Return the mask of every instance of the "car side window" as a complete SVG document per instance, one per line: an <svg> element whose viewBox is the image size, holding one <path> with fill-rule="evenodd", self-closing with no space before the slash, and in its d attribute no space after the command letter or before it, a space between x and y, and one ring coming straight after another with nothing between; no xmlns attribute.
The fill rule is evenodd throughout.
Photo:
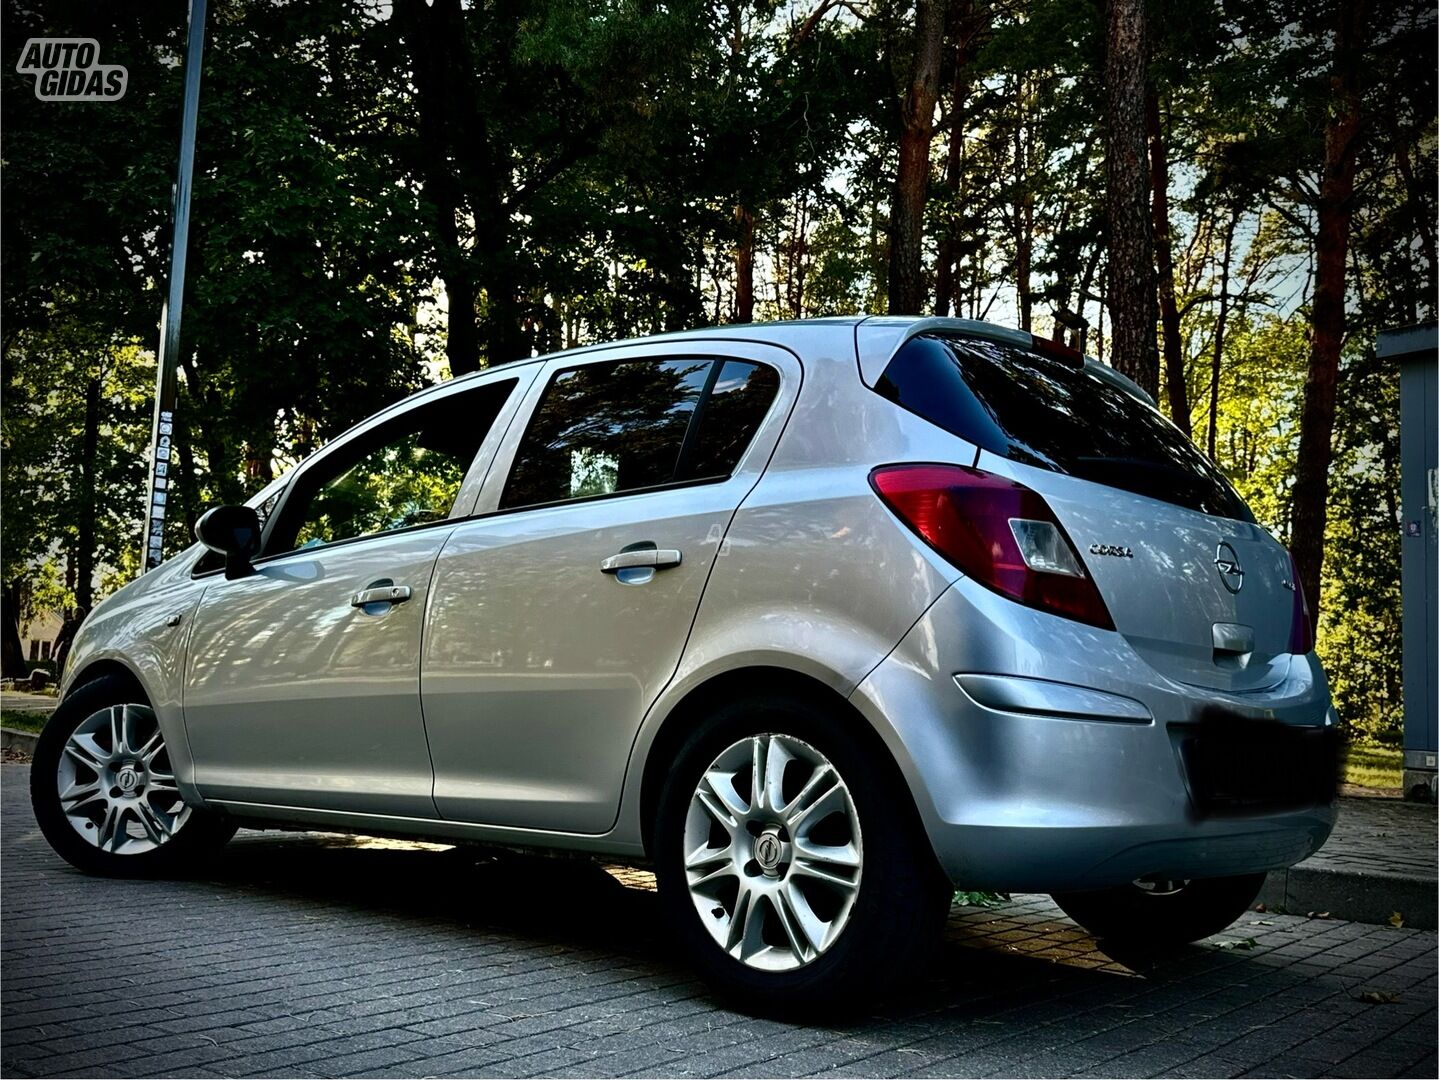
<svg viewBox="0 0 1439 1080"><path fill-rule="evenodd" d="M724 360L712 388L702 405L694 436L681 471L681 479L725 477L731 474L756 434L778 393L779 377L777 370L763 364L746 361Z"/></svg>
<svg viewBox="0 0 1439 1080"><path fill-rule="evenodd" d="M517 381L513 379L492 383L412 408L339 449L297 478L295 488L279 509L279 516L266 546L266 554L312 548L442 520L449 515L470 464Z"/></svg>
<svg viewBox="0 0 1439 1080"><path fill-rule="evenodd" d="M309 502L293 546L305 548L445 519L457 495L469 462L458 456L421 445L419 432L413 432L374 450L318 490Z"/></svg>
<svg viewBox="0 0 1439 1080"><path fill-rule="evenodd" d="M715 362L707 359L629 360L578 367L558 372L546 388L516 452L516 458L500 500L500 509L549 503L643 489L673 482L696 408Z"/></svg>

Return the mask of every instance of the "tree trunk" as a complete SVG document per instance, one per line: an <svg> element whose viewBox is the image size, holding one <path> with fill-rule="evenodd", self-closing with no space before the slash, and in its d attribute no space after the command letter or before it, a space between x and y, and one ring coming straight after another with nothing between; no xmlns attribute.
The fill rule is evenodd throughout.
<svg viewBox="0 0 1439 1080"><path fill-rule="evenodd" d="M1108 294L1112 326L1111 365L1129 377L1153 397L1158 398L1158 363L1154 343L1154 298L1152 245L1145 139L1146 34L1144 0L1107 0L1105 77L1107 101L1106 130L1107 219L1109 258Z"/></svg>
<svg viewBox="0 0 1439 1080"><path fill-rule="evenodd" d="M24 657L18 627L18 622L20 606L18 602L18 583L8 582L0 590L0 673L9 678L21 678L28 672L28 665Z"/></svg>
<svg viewBox="0 0 1439 1080"><path fill-rule="evenodd" d="M1162 328L1163 362L1171 416L1174 422L1187 437L1192 432L1179 315L1176 301L1172 235L1170 226L1168 196L1169 170L1157 94L1151 85L1147 97L1147 121L1150 155L1150 172L1159 306Z"/></svg>
<svg viewBox="0 0 1439 1080"><path fill-rule="evenodd" d="M1109 275L1108 265L1100 271L1098 307L1098 322L1096 338L1097 359L1101 362L1105 362L1105 349L1110 337L1106 334L1105 325L1105 319L1109 301L1108 279ZM1112 334L1112 321L1110 330Z"/></svg>
<svg viewBox="0 0 1439 1080"><path fill-rule="evenodd" d="M461 267L463 256L448 261L449 269L440 273L445 284L447 304L446 323L446 353L452 378L478 370L480 346L476 312L478 291L470 274ZM442 266L448 260L441 259Z"/></svg>
<svg viewBox="0 0 1439 1080"><path fill-rule="evenodd" d="M740 232L735 254L736 282L735 316L734 321L738 323L749 323L753 321L754 307L754 265L755 223L753 214L747 206L736 206L735 215L740 227Z"/></svg>
<svg viewBox="0 0 1439 1080"><path fill-rule="evenodd" d="M1331 81L1332 98L1326 123L1324 172L1319 194L1311 348L1300 422L1300 437L1293 494L1291 549L1313 618L1318 619L1327 512L1328 476L1331 463L1339 361L1345 329L1346 266L1361 115L1359 75L1365 19L1365 0L1353 0L1339 5Z"/></svg>
<svg viewBox="0 0 1439 1080"><path fill-rule="evenodd" d="M1028 153L1024 138L1029 113L1025 97L1024 78L1022 74L1015 79L1015 97L1016 121L1014 133L1014 165L1015 199L1013 206L1015 234L1015 276L1020 328L1028 332L1032 325L1032 268L1034 232L1033 223L1033 195L1029 188Z"/></svg>
<svg viewBox="0 0 1439 1080"><path fill-rule="evenodd" d="M972 0L961 0L957 14L958 40L954 52L954 70L951 89L949 144L943 184L951 216L958 212L960 184L965 154L965 136L970 75L969 68L973 39L978 29L974 26ZM943 228L938 244L935 296L935 313L941 316L960 315L959 250L957 223L951 220Z"/></svg>
<svg viewBox="0 0 1439 1080"><path fill-rule="evenodd" d="M77 604L89 610L93 607L94 597L93 593L96 552L97 483L96 478L100 410L101 380L97 374L88 380L86 385L84 425L80 466L80 502L77 512L77 537L75 595Z"/></svg>
<svg viewBox="0 0 1439 1080"><path fill-rule="evenodd" d="M524 310L512 268L502 246L494 246L487 249L501 254L485 273L482 286L487 302L486 316L479 328L478 341L486 363L491 366L530 357L532 350L530 334L522 324ZM493 234L488 231L477 234L476 246L486 242L484 236ZM496 245L508 244L508 238L489 241Z"/></svg>
<svg viewBox="0 0 1439 1080"><path fill-rule="evenodd" d="M1226 225L1222 246L1219 303L1212 350L1208 399L1207 438L1207 451L1211 461L1216 460L1217 416L1222 359L1229 307L1229 286L1233 238L1239 214L1233 210Z"/></svg>
<svg viewBox="0 0 1439 1080"><path fill-rule="evenodd" d="M220 504L237 504L243 501L243 490L238 478L238 468L223 439L217 436L212 420L217 411L214 407L191 354L181 359L180 368L184 372L191 399L200 406L194 412L193 419L205 452L209 483Z"/></svg>
<svg viewBox="0 0 1439 1080"><path fill-rule="evenodd" d="M171 464L168 473L167 521L171 520L177 512L183 521L185 538L193 537L200 510L194 482L194 458L191 448L191 436L186 419L185 405L183 400L178 409L172 448Z"/></svg>
<svg viewBox="0 0 1439 1080"><path fill-rule="evenodd" d="M464 15L458 0L401 0L394 5L395 20L410 50L419 128L419 159L424 195L432 210L431 226L440 277L444 282L448 302L446 350L452 377L478 370L483 343L489 360L512 359L516 345L503 321L515 316L512 290L487 280L491 318L484 343L477 323L476 303L482 287L472 257L461 242L458 223L468 210L476 222L473 249L481 258L503 260L507 249L503 228L495 225L506 217L492 173L487 136L474 112L474 77L466 50ZM466 187L482 193L466 205Z"/></svg>
<svg viewBox="0 0 1439 1080"><path fill-rule="evenodd" d="M806 260L808 256L807 238L809 215L809 191L807 187L800 192L796 216L796 227L792 244L792 250L790 262L790 276L791 288L790 297L791 313L794 320L803 318L807 271Z"/></svg>
<svg viewBox="0 0 1439 1080"><path fill-rule="evenodd" d="M1429 209L1424 200L1422 187L1417 183L1408 142L1402 137L1396 139L1395 159L1406 188L1406 197L1414 219L1416 232L1428 265L1430 282L1429 293L1434 291L1434 281L1439 272L1439 245L1436 241L1435 227Z"/></svg>
<svg viewBox="0 0 1439 1080"><path fill-rule="evenodd" d="M930 176L930 150L938 89L945 20L944 0L917 0L914 53L901 110L902 126L899 143L899 162L891 209L888 293L888 313L921 315L925 300L921 255L925 204Z"/></svg>
<svg viewBox="0 0 1439 1080"><path fill-rule="evenodd" d="M1101 253L1101 246L1096 244L1084 266L1078 286L1078 294L1076 300L1076 310L1083 320L1086 306L1092 295L1091 289ZM1069 344L1083 354L1087 353L1088 343L1088 322L1073 329ZM1102 313L1102 297L1100 301Z"/></svg>

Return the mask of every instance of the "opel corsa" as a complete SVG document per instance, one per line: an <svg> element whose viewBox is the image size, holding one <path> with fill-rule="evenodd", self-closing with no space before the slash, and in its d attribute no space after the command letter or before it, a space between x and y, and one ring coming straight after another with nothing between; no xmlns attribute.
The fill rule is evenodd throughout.
<svg viewBox="0 0 1439 1080"><path fill-rule="evenodd" d="M677 938L712 984L753 1008L811 1008L879 990L908 974L943 922L953 888L1046 892L1093 934L1147 946L1193 941L1223 929L1253 902L1266 872L1302 861L1333 827L1335 719L1293 562L1216 469L1132 384L1105 366L1024 332L955 319L849 318L720 328L589 348L502 366L429 389L368 418L241 506L216 507L198 523L199 542L97 607L75 640L62 701L42 735L31 771L35 814L55 851L86 872L138 876L179 870L244 827L313 827L575 853L652 865Z"/></svg>

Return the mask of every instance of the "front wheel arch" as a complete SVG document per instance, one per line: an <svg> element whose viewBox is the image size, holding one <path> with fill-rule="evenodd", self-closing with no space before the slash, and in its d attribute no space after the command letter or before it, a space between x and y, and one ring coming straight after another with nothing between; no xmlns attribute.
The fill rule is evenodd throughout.
<svg viewBox="0 0 1439 1080"><path fill-rule="evenodd" d="M100 679L110 677L128 686L131 691L137 695L136 702L152 706L151 698L143 682L137 673L125 663L112 658L105 658L92 661L79 671L71 682L65 694L67 698L85 686Z"/></svg>
<svg viewBox="0 0 1439 1080"><path fill-rule="evenodd" d="M68 812L59 795L61 761L72 733L100 712L131 705L141 707L155 722L154 740L164 739L164 732L138 679L126 669L117 675L102 671L94 677L74 684L46 723L34 751L29 784L33 811L43 835L57 854L84 872L108 876L130 877L187 871L229 840L237 827L231 818L185 800L175 783L173 758L168 761L169 768L151 772L150 755L140 756L124 740L117 751L113 726L110 743L91 747L79 757L89 775L82 786L118 784L119 788L86 800L103 799L112 806L128 790L124 776L112 776L111 769L120 758L123 773L139 773L143 784L154 783L158 794L175 787L177 800L188 802L187 819L149 849L134 854L81 839L81 832L72 822L73 802ZM115 821L135 821L135 810L121 808ZM166 753L169 749L162 740L155 753ZM120 732L128 730L122 719ZM141 787L140 799L149 788Z"/></svg>

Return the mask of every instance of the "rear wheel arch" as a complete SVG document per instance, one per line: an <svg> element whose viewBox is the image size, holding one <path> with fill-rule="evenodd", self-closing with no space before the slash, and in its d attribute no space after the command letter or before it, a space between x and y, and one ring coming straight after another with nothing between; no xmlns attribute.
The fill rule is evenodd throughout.
<svg viewBox="0 0 1439 1080"><path fill-rule="evenodd" d="M719 673L689 690L664 719L646 754L640 800L642 842L648 856L654 858L653 835L661 794L668 771L686 740L709 712L743 698L781 695L816 705L837 718L870 750L870 758L883 773L884 782L891 788L926 850L930 847L915 800L892 753L868 719L840 693L813 676L795 670L772 666L749 666ZM940 873L937 858L934 867Z"/></svg>

